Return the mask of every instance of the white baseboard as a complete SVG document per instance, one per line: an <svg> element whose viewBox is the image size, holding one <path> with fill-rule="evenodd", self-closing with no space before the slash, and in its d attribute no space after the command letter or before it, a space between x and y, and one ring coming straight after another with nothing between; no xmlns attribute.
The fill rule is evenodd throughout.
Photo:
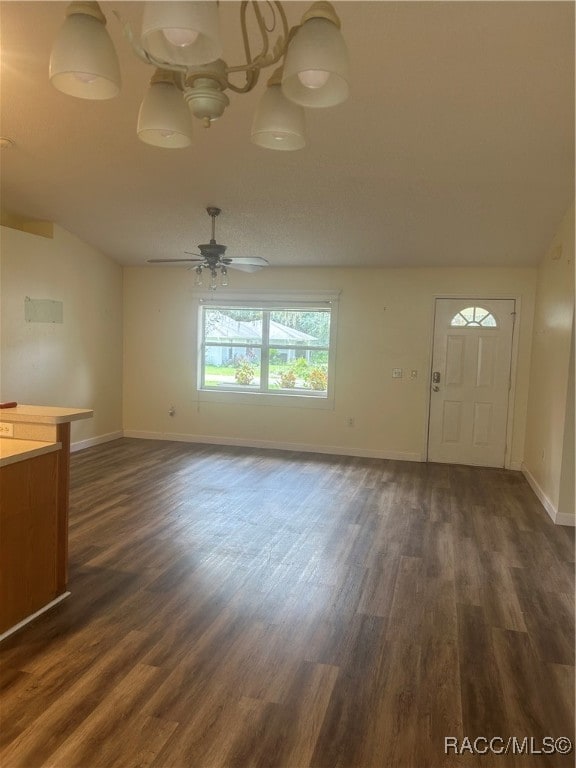
<svg viewBox="0 0 576 768"><path fill-rule="evenodd" d="M511 470L514 471L522 471L523 466L522 461L512 460L506 468Z"/></svg>
<svg viewBox="0 0 576 768"><path fill-rule="evenodd" d="M285 443L263 440L247 440L242 438L222 437L207 435L194 435L178 433L163 433L128 429L106 434L71 444L71 452L77 451L124 437L132 438L244 447L329 454L347 456L417 462L422 462L426 460L424 455L414 452L380 451L371 449L326 445L312 445L305 443ZM524 463L513 461L508 468L512 470L521 471L535 494L554 523L559 525L576 526L576 517L567 513L559 513Z"/></svg>
<svg viewBox="0 0 576 768"><path fill-rule="evenodd" d="M123 437L124 435L123 431L117 431L115 432L109 433L99 436L79 441L72 443L70 449L72 453L87 448L118 439Z"/></svg>
<svg viewBox="0 0 576 768"><path fill-rule="evenodd" d="M211 436L207 435L193 435L178 433L162 433L134 430L124 430L124 437L196 443L234 446L317 453L337 455L419 462L424 461L419 453L378 451L372 449L352 448L343 446L321 445L313 445L305 443L282 443L274 441L260 440L249 440L241 438Z"/></svg>
<svg viewBox="0 0 576 768"><path fill-rule="evenodd" d="M71 595L70 591L67 591L50 602L46 605L17 624L13 626L0 635L0 642L13 634L34 620L41 615L45 613Z"/></svg>
<svg viewBox="0 0 576 768"><path fill-rule="evenodd" d="M576 517L566 513L559 513L554 505L544 492L526 465L522 463L521 471L534 492L553 522L558 525L576 526Z"/></svg>

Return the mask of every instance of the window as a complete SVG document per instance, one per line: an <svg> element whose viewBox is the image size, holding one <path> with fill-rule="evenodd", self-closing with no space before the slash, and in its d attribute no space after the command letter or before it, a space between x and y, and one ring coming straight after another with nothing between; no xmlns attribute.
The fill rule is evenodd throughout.
<svg viewBox="0 0 576 768"><path fill-rule="evenodd" d="M304 303L285 302L257 303L252 301L225 303L206 301L201 304L199 386L202 391L279 396L326 400L331 396L333 371L334 307L331 301Z"/></svg>
<svg viewBox="0 0 576 768"><path fill-rule="evenodd" d="M452 319L450 323L451 327L471 327L496 328L497 324L496 320L492 314L487 310L481 307L468 307L458 312Z"/></svg>

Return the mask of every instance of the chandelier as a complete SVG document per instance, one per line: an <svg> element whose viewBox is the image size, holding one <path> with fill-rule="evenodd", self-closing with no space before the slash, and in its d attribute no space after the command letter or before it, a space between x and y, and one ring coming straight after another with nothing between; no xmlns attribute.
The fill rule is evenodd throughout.
<svg viewBox="0 0 576 768"><path fill-rule="evenodd" d="M190 145L192 137L192 115L201 120L206 127L222 115L230 101L225 92L248 93L256 86L262 70L280 64L269 77L266 90L255 111L251 132L252 143L271 150L297 150L306 144L304 109L334 106L344 101L349 91L348 54L340 29L340 21L330 2L315 2L304 14L299 25L290 28L281 1L241 2L240 23L245 61L232 67L224 61L219 28L218 2L211 0L200 2L162 0L144 3L141 34L138 41L131 28L115 13L134 52L142 61L156 68L138 114L137 133L142 142L164 148L181 148ZM68 95L88 99L109 99L120 92L121 78L117 55L106 29L106 19L98 2L73 1L67 8L65 21L58 34L51 52L49 78L55 88ZM252 26L258 29L259 51L253 55L249 30L249 10Z"/></svg>

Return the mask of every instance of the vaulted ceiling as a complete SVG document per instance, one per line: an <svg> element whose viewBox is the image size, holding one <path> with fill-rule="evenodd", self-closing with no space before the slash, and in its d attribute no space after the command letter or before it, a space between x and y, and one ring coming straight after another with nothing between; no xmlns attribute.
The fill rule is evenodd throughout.
<svg viewBox="0 0 576 768"><path fill-rule="evenodd" d="M543 255L574 194L574 4L570 2L335 2L351 57L351 96L335 109L307 110L308 146L296 152L272 152L250 143L251 117L265 86L266 75L252 94L232 97L225 115L207 130L196 120L193 146L182 150L162 150L139 142L135 131L138 109L153 71L134 56L113 11L139 28L142 2L102 2L120 61L124 86L117 99L97 102L74 99L55 90L48 82L48 63L52 41L63 20L67 2L1 2L1 135L16 142L1 154L2 207L13 213L54 221L123 264L144 264L147 258L177 257L210 237L206 205L222 207L217 234L232 256L265 256L273 266L534 266ZM226 57L231 64L242 59L237 2L220 3ZM308 3L285 3L290 24L297 24Z"/></svg>

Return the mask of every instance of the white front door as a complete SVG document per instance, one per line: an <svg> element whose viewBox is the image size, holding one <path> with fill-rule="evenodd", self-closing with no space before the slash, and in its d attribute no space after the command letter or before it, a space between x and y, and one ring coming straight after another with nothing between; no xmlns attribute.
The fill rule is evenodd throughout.
<svg viewBox="0 0 576 768"><path fill-rule="evenodd" d="M515 301L506 299L436 299L431 383L428 452L428 461L495 467L504 467L510 381L512 340L515 314Z"/></svg>

